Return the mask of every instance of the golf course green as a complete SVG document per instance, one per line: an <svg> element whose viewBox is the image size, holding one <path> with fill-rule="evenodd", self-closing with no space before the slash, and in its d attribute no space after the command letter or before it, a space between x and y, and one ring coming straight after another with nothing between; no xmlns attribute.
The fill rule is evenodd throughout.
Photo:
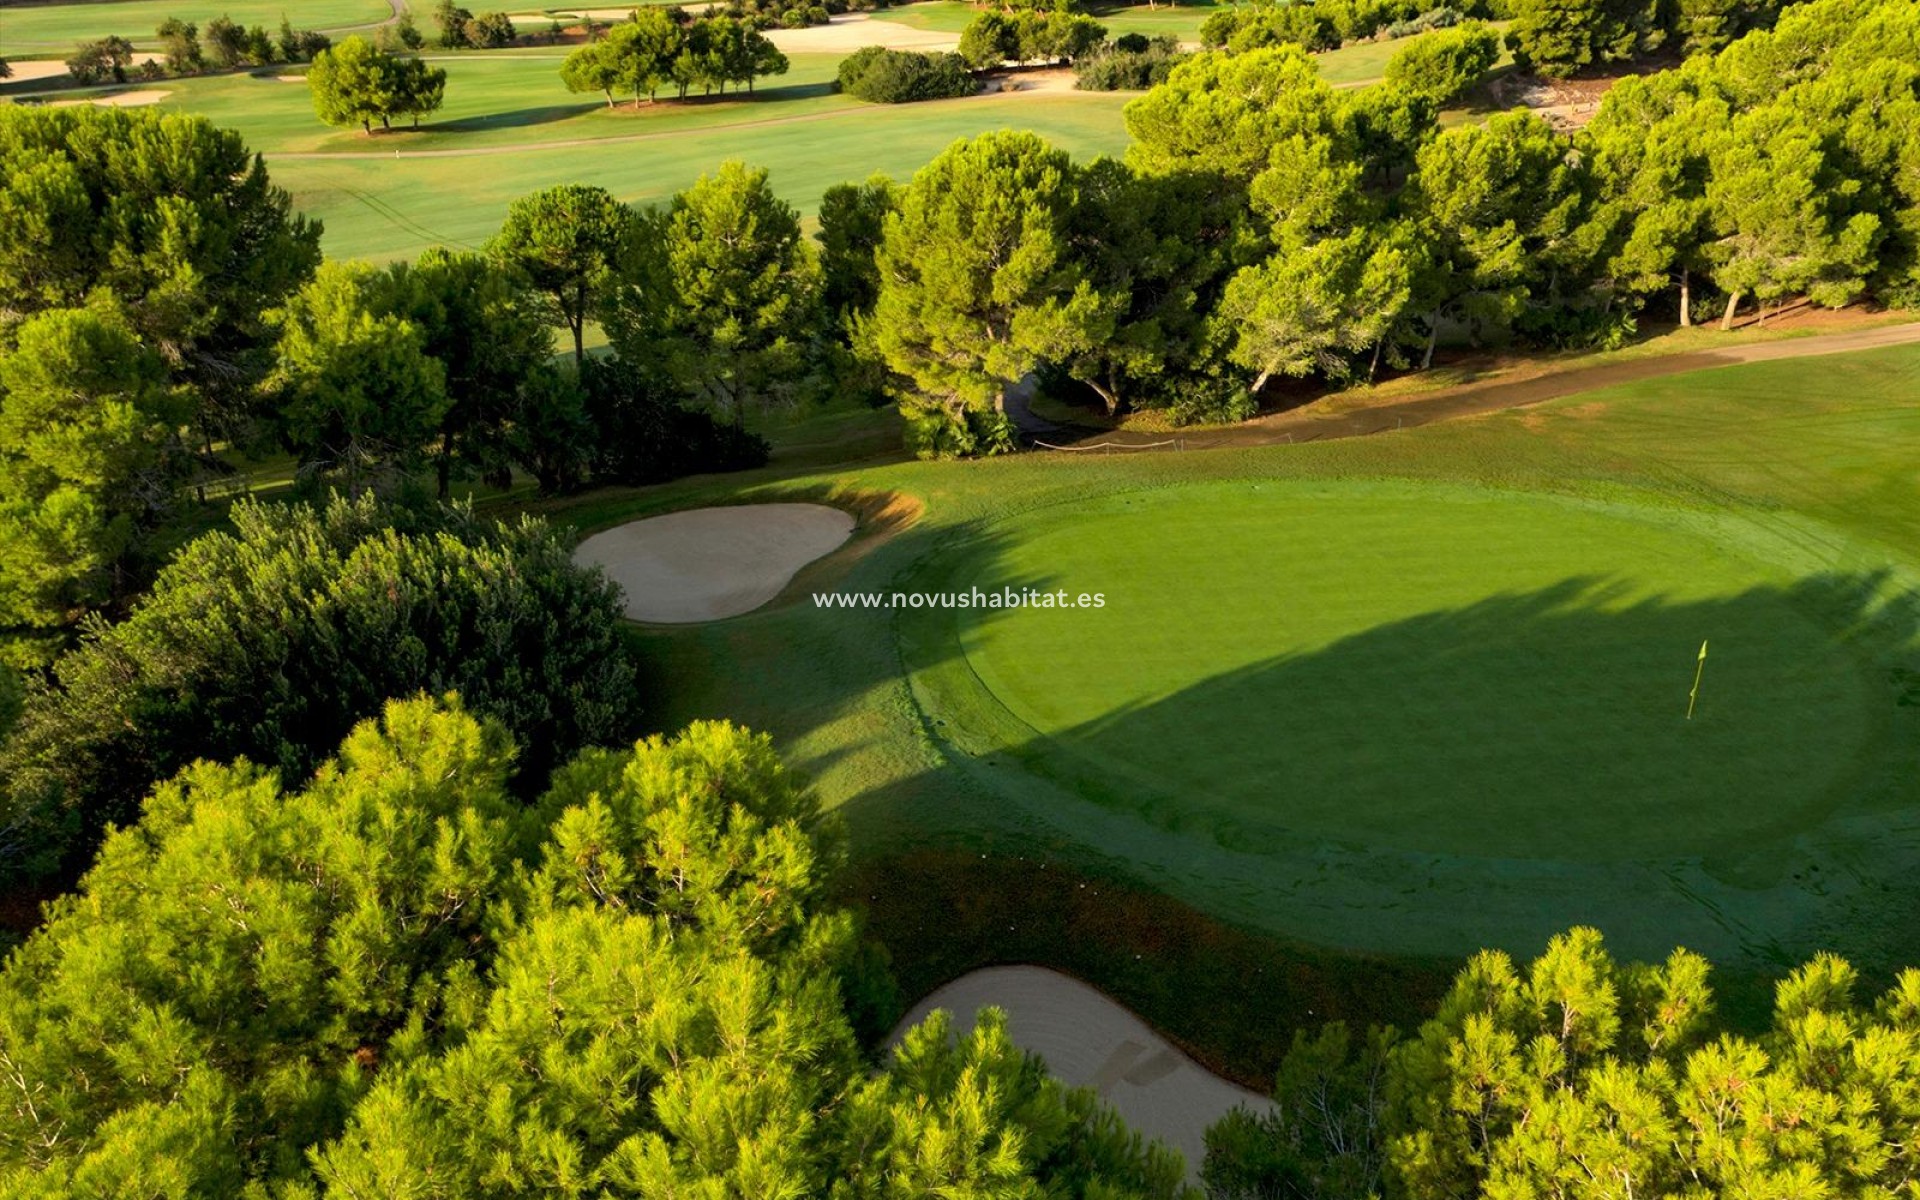
<svg viewBox="0 0 1920 1200"><path fill-rule="evenodd" d="M981 694L953 696L942 715L973 724L994 699L1014 722L1012 752L1081 793L1253 851L1303 837L1447 854L1552 860L1702 855L1796 830L1817 819L1878 745L1877 681L1821 610L1822 588L1747 553L1739 524L1614 505L1432 485L1237 481L1110 496L1012 522L995 541L1006 548L960 570L987 583L1104 594L1103 608L960 609L957 635ZM1713 643L1699 706L1690 720L1687 704L1702 640Z"/></svg>
<svg viewBox="0 0 1920 1200"><path fill-rule="evenodd" d="M862 515L856 538L763 611L706 625L633 633L666 686L648 717L662 729L719 712L769 732L847 824L855 870L847 893L865 906L910 992L990 962L1036 962L1091 979L1228 1070L1257 1053L1261 1024L1311 1010L1359 1022L1406 1019L1379 997L1412 994L1480 946L1526 953L1569 924L1594 924L1626 955L1660 957L1682 944L1720 964L1731 1008L1765 1011L1757 979L1822 948L1881 965L1911 953L1881 914L1920 907L1920 405L1920 348L1913 345L1651 378L1519 409L1346 440L1127 455L1037 453L977 462L818 466L819 440L856 445L864 416L810 419L766 473L555 502L543 510L587 532L682 507L773 500L839 503ZM969 594L976 588L1101 593L1100 607L874 607L823 605L815 594Z"/></svg>

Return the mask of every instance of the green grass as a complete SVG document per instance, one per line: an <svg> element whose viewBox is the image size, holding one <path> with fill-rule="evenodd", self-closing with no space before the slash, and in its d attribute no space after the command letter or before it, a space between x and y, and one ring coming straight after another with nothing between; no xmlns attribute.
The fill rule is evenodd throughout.
<svg viewBox="0 0 1920 1200"><path fill-rule="evenodd" d="M1181 988L1131 962L1191 910L1263 938L1266 971L1288 977L1262 991L1328 1014L1377 1018L1347 987L1384 954L1430 964L1489 944L1527 953L1570 923L1597 923L1624 954L1649 957L1684 943L1722 962L1734 989L1822 947L1879 967L1912 954L1893 931L1920 908L1920 808L1912 747L1920 742L1920 595L1919 347L1674 376L1506 414L1357 440L1225 451L891 465L680 484L547 506L556 517L593 529L649 512L715 501L813 496L866 506L898 493L924 510L918 522L819 567L790 602L718 625L637 634L663 680L659 725L722 712L770 732L849 822L863 890L905 976L917 982L996 958L1050 961L1092 976L1224 1063L1246 1048L1205 1012L1273 1025L1300 1014L1247 1007L1245 962L1210 974L1183 958ZM831 583L843 591L931 590L1023 584L1108 593L1097 613L896 613L817 609L805 594ZM1054 911L1058 877L1131 889L1125 910ZM1713 641L1696 719L1683 718L1700 639ZM966 951L950 946L944 911L967 914Z"/></svg>
<svg viewBox="0 0 1920 1200"><path fill-rule="evenodd" d="M330 30L385 21L391 12L384 0L310 0L294 6L278 0L114 0L110 2L40 5L10 5L0 9L0 54L12 59L66 58L79 43L113 35L125 37L144 50L158 46L155 30L168 16L177 16L203 27L207 21L224 13L241 26L263 25L273 32L285 13L298 28Z"/></svg>
<svg viewBox="0 0 1920 1200"><path fill-rule="evenodd" d="M243 134L250 147L270 155L323 153L392 155L434 151L511 150L520 146L537 153L553 143L639 138L799 117L864 106L829 91L839 59L832 55L794 55L788 74L759 82L752 97L732 95L636 106L627 98L611 110L601 95L568 93L558 74L566 50L545 48L472 55L428 55L429 60L448 72L445 107L419 130L405 129L368 138L357 128L344 131L319 122L298 67L285 72L215 76L166 83L166 108L199 114Z"/></svg>
<svg viewBox="0 0 1920 1200"><path fill-rule="evenodd" d="M663 200L731 157L770 169L776 191L809 215L828 186L882 172L903 180L956 139L1002 128L1031 128L1081 159L1124 151L1123 95L1093 93L999 94L906 105L868 105L830 91L839 55L798 54L787 75L762 81L755 93L609 110L600 97L569 94L557 76L564 50L533 50L433 57L449 72L446 108L423 127L370 136L326 127L314 116L305 84L263 72L164 82L163 108L202 115L243 135L251 148L266 154L274 182L291 190L297 208L324 221L326 252L335 257L383 260L416 255L431 245L477 246L496 230L513 198L560 181L600 184L630 202Z"/></svg>
<svg viewBox="0 0 1920 1200"><path fill-rule="evenodd" d="M1041 104L1017 95L827 111L798 122L695 126L661 133L646 140L524 150L495 156L269 159L273 179L292 191L297 205L326 224L325 247L334 256L380 259L413 256L432 244L476 246L496 230L513 198L562 180L605 186L630 203L660 202L732 157L770 170L774 190L809 215L828 186L879 171L904 179L958 138L1005 127L1031 128L1081 158L1124 149L1118 96L1060 94Z"/></svg>
<svg viewBox="0 0 1920 1200"><path fill-rule="evenodd" d="M1670 512L1431 485L1233 481L1114 496L1008 523L982 561L957 563L953 577L1104 594L1104 609L968 610L955 623L969 686L942 697L944 710L984 734L996 719L1006 725L1007 751L1090 797L1254 853L1309 837L1421 853L1583 861L1714 854L1816 825L1861 758L1880 758L1876 680L1864 655L1838 641L1838 619L1819 619L1820 587L1795 588L1793 573L1723 547L1752 537L1735 522L1678 520ZM1701 638L1715 639L1711 682L1695 720L1683 716ZM1819 727L1828 752L1810 756L1798 730Z"/></svg>

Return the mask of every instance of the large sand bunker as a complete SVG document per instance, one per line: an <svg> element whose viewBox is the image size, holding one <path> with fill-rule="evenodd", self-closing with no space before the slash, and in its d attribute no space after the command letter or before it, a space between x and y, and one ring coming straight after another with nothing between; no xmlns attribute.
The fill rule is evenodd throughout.
<svg viewBox="0 0 1920 1200"><path fill-rule="evenodd" d="M625 614L633 620L657 623L693 623L744 614L775 598L801 567L842 545L854 530L854 517L839 509L816 504L772 503L695 509L637 521L590 536L575 551L575 561L600 566L625 594Z"/></svg>
<svg viewBox="0 0 1920 1200"><path fill-rule="evenodd" d="M1091 987L1060 973L1028 965L979 969L940 988L918 1003L889 1038L892 1045L936 1008L950 1011L958 1032L971 1030L977 1009L993 1005L1007 1012L1009 1036L1023 1049L1041 1055L1053 1075L1069 1085L1093 1087L1136 1130L1184 1153L1190 1177L1196 1180L1204 1154L1204 1129L1237 1106L1266 1112L1272 1101L1206 1071L1121 1005Z"/></svg>

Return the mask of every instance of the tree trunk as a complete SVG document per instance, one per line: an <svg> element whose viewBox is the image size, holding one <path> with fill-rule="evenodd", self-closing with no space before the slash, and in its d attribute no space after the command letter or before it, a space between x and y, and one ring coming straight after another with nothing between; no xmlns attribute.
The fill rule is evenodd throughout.
<svg viewBox="0 0 1920 1200"><path fill-rule="evenodd" d="M1722 331L1730 331L1733 327L1733 323L1737 307L1742 294L1737 288L1729 295L1727 304L1721 324Z"/></svg>
<svg viewBox="0 0 1920 1200"><path fill-rule="evenodd" d="M1688 269L1683 267L1680 274L1679 307L1679 323L1682 328L1690 328L1692 324L1691 317L1690 277Z"/></svg>
<svg viewBox="0 0 1920 1200"><path fill-rule="evenodd" d="M611 110L616 107L615 98L613 93L610 88L603 89L606 96L608 106Z"/></svg>
<svg viewBox="0 0 1920 1200"><path fill-rule="evenodd" d="M1087 383L1102 399L1105 403L1108 417L1117 416L1120 407L1118 395L1108 387L1101 385L1097 380L1089 379Z"/></svg>
<svg viewBox="0 0 1920 1200"><path fill-rule="evenodd" d="M450 492L450 478L452 447L452 436L450 431L443 429L443 437L436 464L437 488L437 498L445 502Z"/></svg>
<svg viewBox="0 0 1920 1200"><path fill-rule="evenodd" d="M1376 340L1374 351L1371 360L1367 378L1370 385L1375 382L1387 333L1383 332Z"/></svg>
<svg viewBox="0 0 1920 1200"><path fill-rule="evenodd" d="M1440 316L1440 311L1437 307L1429 317L1430 328L1429 335L1422 362L1422 370L1427 370L1431 368L1433 357L1437 343L1438 323Z"/></svg>

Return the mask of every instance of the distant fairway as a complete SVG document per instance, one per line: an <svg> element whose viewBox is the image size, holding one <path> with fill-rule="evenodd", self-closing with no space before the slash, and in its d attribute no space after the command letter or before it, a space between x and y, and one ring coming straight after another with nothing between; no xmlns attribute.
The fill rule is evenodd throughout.
<svg viewBox="0 0 1920 1200"><path fill-rule="evenodd" d="M386 21L392 12L385 0L310 0L295 5L276 0L116 0L92 3L0 6L0 56L11 58L66 58L79 43L113 35L123 36L144 50L159 45L154 30L170 16L177 16L203 27L207 21L224 14L242 26L261 25L275 32L283 14L301 29L331 30Z"/></svg>
<svg viewBox="0 0 1920 1200"><path fill-rule="evenodd" d="M996 553L964 570L984 582L1106 592L1105 609L973 610L959 620L960 643L984 694L957 694L940 714L953 724L978 721L991 696L1030 733L1010 749L1023 761L1080 792L1239 849L1260 850L1303 837L1496 858L1599 860L1711 854L1795 832L1821 817L1876 744L1879 685L1838 631L1849 600L1741 553L1738 523L1679 519L1670 513L1433 486L1264 482L1212 484L1120 495L1017 521L995 531ZM1697 717L1684 717L1701 639L1713 642Z"/></svg>
<svg viewBox="0 0 1920 1200"><path fill-rule="evenodd" d="M1011 93L905 105L870 105L833 93L830 86L840 55L794 54L788 75L759 81L754 94L609 110L600 96L568 93L558 77L563 52L543 49L429 57L448 71L447 107L426 128L373 137L327 127L316 120L305 84L246 74L167 82L167 110L197 113L242 133L251 147L266 154L274 182L291 190L297 207L325 222L325 248L331 256L382 259L414 256L431 245L476 246L493 235L513 198L561 181L604 185L625 201L662 201L731 157L770 169L774 189L809 214L827 187L882 171L903 180L956 139L1000 128L1031 128L1082 159L1123 152L1127 140L1120 116L1127 94Z"/></svg>

